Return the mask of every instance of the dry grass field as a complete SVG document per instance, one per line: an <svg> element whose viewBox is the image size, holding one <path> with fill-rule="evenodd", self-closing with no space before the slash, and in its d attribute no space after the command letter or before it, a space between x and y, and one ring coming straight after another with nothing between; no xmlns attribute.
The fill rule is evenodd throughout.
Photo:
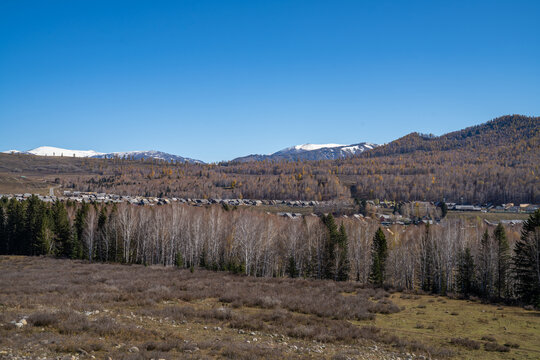
<svg viewBox="0 0 540 360"><path fill-rule="evenodd" d="M21 175L5 173L0 173L0 194L32 193L34 194L49 195L49 188L54 185L52 181L43 178L39 176L28 175Z"/></svg>
<svg viewBox="0 0 540 360"><path fill-rule="evenodd" d="M14 257L0 257L0 359L171 359L184 358L277 359L288 358L355 359L472 358L532 359L540 357L540 313L511 307L501 307L439 297L387 292L381 289L362 288L353 282L339 283L327 281L255 278L201 270L190 271L154 266L101 264L48 258Z"/></svg>

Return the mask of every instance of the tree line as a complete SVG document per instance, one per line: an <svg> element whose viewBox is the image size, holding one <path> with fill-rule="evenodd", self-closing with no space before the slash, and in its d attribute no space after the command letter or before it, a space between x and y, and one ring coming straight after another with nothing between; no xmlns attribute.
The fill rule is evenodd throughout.
<svg viewBox="0 0 540 360"><path fill-rule="evenodd" d="M376 220L331 216L306 216L298 220L292 220L250 209L225 209L220 206L192 207L179 204L151 207L141 207L128 204L109 205L68 202L46 203L33 196L23 201L4 198L0 199L0 254L45 255L105 262L133 263L207 269L243 273L250 276L320 278L342 281L351 280L369 284L429 292L439 294L459 293L467 297L472 295L495 301L517 301L540 306L540 211L532 214L522 226L491 226L479 220L447 219L436 225L403 226L397 225L382 229Z"/></svg>

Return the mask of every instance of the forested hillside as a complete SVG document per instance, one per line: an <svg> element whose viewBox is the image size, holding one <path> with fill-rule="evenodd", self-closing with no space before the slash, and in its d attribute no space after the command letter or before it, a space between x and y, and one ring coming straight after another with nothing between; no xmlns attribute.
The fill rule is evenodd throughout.
<svg viewBox="0 0 540 360"><path fill-rule="evenodd" d="M27 175L42 177L68 188L89 191L111 192L120 194L196 198L238 198L271 199L332 200L354 197L372 199L376 198L401 201L416 200L447 201L475 203L540 203L540 118L512 115L495 119L487 123L437 137L413 133L390 143L347 159L316 161L255 161L243 163L227 162L216 164L190 164L151 160L58 158L0 154L0 176Z"/></svg>
<svg viewBox="0 0 540 360"><path fill-rule="evenodd" d="M442 151L447 151L459 149L481 150L492 149L498 147L505 148L512 147L521 143L528 143L533 144L532 140L535 140L537 146L540 133L540 117L529 117L518 115L508 115L490 121L486 123L436 137L430 134L425 134L413 133L396 140L386 145L375 148L365 155L372 157L402 154L420 151L427 151L431 152Z"/></svg>

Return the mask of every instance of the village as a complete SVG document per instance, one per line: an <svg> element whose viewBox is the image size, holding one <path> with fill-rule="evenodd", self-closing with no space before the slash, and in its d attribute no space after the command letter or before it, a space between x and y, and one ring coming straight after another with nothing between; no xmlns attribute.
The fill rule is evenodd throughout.
<svg viewBox="0 0 540 360"><path fill-rule="evenodd" d="M441 202L427 202L417 201L398 204L392 201L383 201L371 200L365 201L370 210L361 214L350 202L326 201L280 200L234 199L222 199L212 198L208 199L153 197L123 195L104 193L64 190L61 196L56 196L51 188L50 195L45 195L28 193L20 194L0 194L0 198L4 197L8 199L14 198L20 201L27 199L34 195L44 202L68 201L103 204L120 203L127 203L138 206L160 206L176 203L199 207L215 205L220 205L227 209L241 207L261 207L265 212L290 219L300 219L304 216L318 216L332 212L339 216L346 218L350 217L358 219L369 218L377 220L383 226L399 225L436 224L441 221ZM490 204L465 205L453 203L445 203L447 210L455 214L467 213L529 214L539 209L540 205L532 204L515 204L511 203L498 205ZM516 216L516 219L501 219L497 221L483 220L489 225L495 225L499 222L510 225L520 224L524 221ZM399 204L400 212L395 210Z"/></svg>

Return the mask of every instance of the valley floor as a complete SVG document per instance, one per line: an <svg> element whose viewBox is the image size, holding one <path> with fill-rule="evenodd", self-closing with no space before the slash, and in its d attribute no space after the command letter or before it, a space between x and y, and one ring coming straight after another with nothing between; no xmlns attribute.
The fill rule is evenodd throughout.
<svg viewBox="0 0 540 360"><path fill-rule="evenodd" d="M363 288L356 283L292 279L262 279L201 270L190 271L156 266L101 264L50 258L3 256L0 261L0 359L172 359L183 358L279 359L286 358L339 359L415 359L433 358L488 359L538 359L540 355L540 313L515 307L499 306L425 295L390 293L380 289Z"/></svg>

